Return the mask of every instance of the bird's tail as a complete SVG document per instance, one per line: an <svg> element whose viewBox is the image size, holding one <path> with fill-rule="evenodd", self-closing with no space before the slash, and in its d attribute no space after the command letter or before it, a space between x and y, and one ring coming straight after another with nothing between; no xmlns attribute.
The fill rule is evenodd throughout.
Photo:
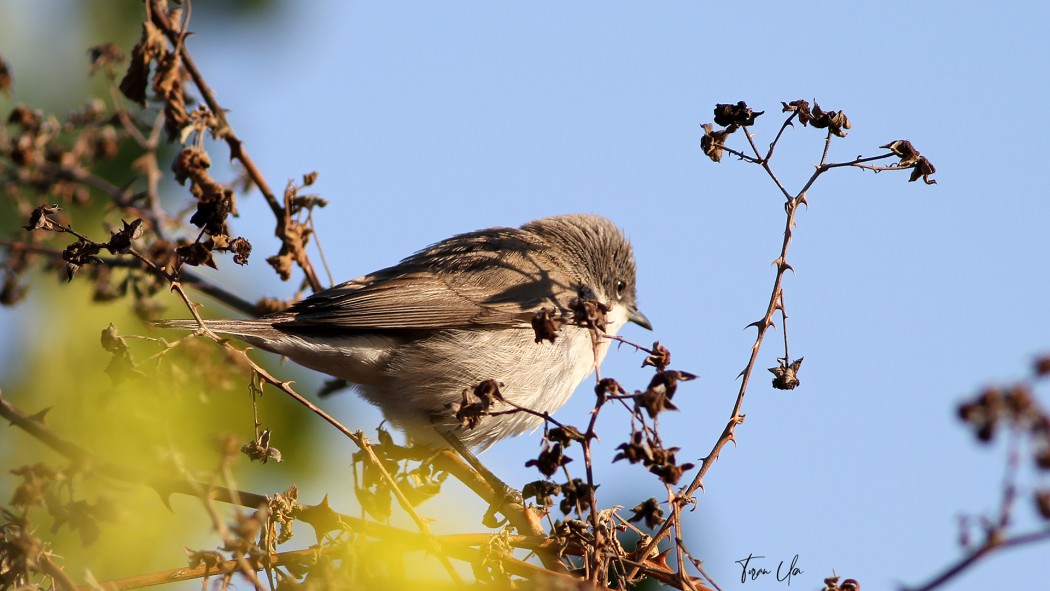
<svg viewBox="0 0 1050 591"><path fill-rule="evenodd" d="M249 319L247 320L205 320L204 324L210 330L217 333L243 338L251 338L267 340L282 336L273 326L272 321L261 319ZM201 327L196 320L188 319L170 319L150 323L157 328L196 331Z"/></svg>

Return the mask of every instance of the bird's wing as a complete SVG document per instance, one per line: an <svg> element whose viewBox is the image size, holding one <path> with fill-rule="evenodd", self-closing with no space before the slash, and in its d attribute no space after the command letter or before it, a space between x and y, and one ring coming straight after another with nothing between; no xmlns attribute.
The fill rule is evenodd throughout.
<svg viewBox="0 0 1050 591"><path fill-rule="evenodd" d="M452 328L491 328L521 326L541 307L564 309L577 288L568 280L553 278L549 271L554 263L534 242L521 239L519 230L501 229L504 234L485 234L467 235L435 245L405 260L399 265L319 292L272 317L275 328L293 332L301 330L430 330Z"/></svg>

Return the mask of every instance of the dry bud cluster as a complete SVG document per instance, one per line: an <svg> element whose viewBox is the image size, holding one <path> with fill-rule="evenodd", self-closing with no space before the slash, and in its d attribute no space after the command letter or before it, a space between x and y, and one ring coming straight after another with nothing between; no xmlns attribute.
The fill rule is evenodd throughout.
<svg viewBox="0 0 1050 591"><path fill-rule="evenodd" d="M989 444L1001 433L1005 431L1013 435L1010 440L1017 450L1024 449L1029 451L1029 465L1046 480L1046 475L1050 473L1050 411L1040 403L1036 395L1037 386L1045 384L1050 376L1050 356L1036 359L1030 379L1002 387L992 385L979 392L975 397L960 404L958 408L958 416L973 432L977 440L983 444ZM1050 522L1050 486L1044 485L1035 487L1032 493L1032 501L1039 515ZM994 524L985 534L990 537L1000 538L1008 524L1006 519L989 522ZM1006 497L1012 498L1016 491L1011 489ZM1014 485L1007 483L1008 489Z"/></svg>

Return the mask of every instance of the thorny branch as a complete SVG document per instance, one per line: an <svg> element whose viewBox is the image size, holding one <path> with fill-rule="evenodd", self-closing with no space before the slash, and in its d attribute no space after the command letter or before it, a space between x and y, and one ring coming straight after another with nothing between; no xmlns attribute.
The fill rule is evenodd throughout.
<svg viewBox="0 0 1050 591"><path fill-rule="evenodd" d="M1050 487L1045 485L1033 487L1030 499L1044 525L1035 531L1017 532L1014 513L1022 488L1019 482L1026 465L1034 472L1033 481L1050 471L1050 410L1041 405L1034 394L1036 387L1050 380L1050 355L1036 358L1032 366L1031 375L1015 383L985 388L974 397L958 406L958 418L971 430L978 443L988 445L1004 430L1009 439L999 507L993 516L981 516L973 528L980 537L978 543L972 543L971 519L964 519L961 525L960 541L965 551L963 556L927 582L917 587L904 587L908 591L932 591L958 576L982 559L1003 549L1044 542L1050 539ZM1029 450L1028 457L1023 457L1023 450Z"/></svg>
<svg viewBox="0 0 1050 591"><path fill-rule="evenodd" d="M169 16L165 0L149 0L147 4L151 21L168 39L174 46L184 68L198 90L211 115L219 122L211 128L212 132L227 143L232 158L241 162L254 185L260 190L278 222L274 233L282 242L281 257L287 257L301 267L312 290L319 291L322 287L305 250L306 239L309 235L293 217L295 213L286 193L285 201L281 203L270 188L263 175L245 149L242 141L236 134L226 118L226 111L218 102L212 90L197 67L185 43L187 21L176 25Z"/></svg>
<svg viewBox="0 0 1050 591"><path fill-rule="evenodd" d="M74 463L94 467L101 475L126 482L144 485L154 489L165 499L172 494L182 494L201 498L205 497L253 509L269 504L266 496L229 487L196 482L183 473L179 477L153 476L112 462L94 455L56 433L46 425L39 414L31 415L14 406L0 394L0 417L30 434ZM490 534L461 534L434 536L426 532L417 534L372 521L334 512L324 502L315 506L301 506L297 511L297 518L308 523L320 532L332 527L348 528L360 534L376 537L392 543L407 544L414 548L434 551L433 542L439 542L440 555L470 560L477 555L469 553L472 547L484 545L490 538ZM545 535L519 536L508 537L508 543L516 547L538 551L546 551L553 544ZM142 587L171 573L151 573L119 582L112 582L120 588L134 588L132 580ZM558 574L507 557L509 569L524 575L542 572L552 575ZM204 570L198 569L177 580L204 577ZM298 553L284 553L289 557L306 556ZM305 552L318 552L316 548Z"/></svg>
<svg viewBox="0 0 1050 591"><path fill-rule="evenodd" d="M672 500L673 504L679 506L692 502L694 493L703 486L703 479L727 443L735 440L736 427L744 422L743 403L767 331L774 326L774 315L780 311L784 333L784 356L778 359L780 366L769 370L774 374L773 386L779 389L793 389L799 385L797 374L803 358L792 360L789 356L786 328L787 312L784 304L783 285L784 274L793 267L787 262L799 205L808 205L807 194L818 178L827 171L841 167L853 167L870 170L912 170L911 182L920 177L929 185L936 182L929 178L935 168L906 140L898 140L882 147L892 150L889 154L837 163L827 161L833 137L844 137L851 125L844 112L824 112L815 101L812 111L806 100L781 103L788 114L763 157L749 129L764 112L755 112L742 101L736 104L720 104L715 107L715 123L723 127L717 131L713 124L704 124L700 147L712 161L719 162L726 151L745 162L760 165L784 197L785 220L780 253L774 261L776 272L767 307L761 319L748 325L756 328L757 332L747 363L739 375L740 385L726 426L708 454L701 460L700 467L690 483L682 488ZM827 130L821 159L811 176L797 193L793 194L785 187L771 167L771 160L777 145L786 130L796 119L804 125ZM645 553L655 548L672 527L678 530L677 512L673 512L661 525L652 539L640 552ZM726 138L742 128L752 155L725 146ZM898 155L900 161L896 166L872 168L865 163Z"/></svg>

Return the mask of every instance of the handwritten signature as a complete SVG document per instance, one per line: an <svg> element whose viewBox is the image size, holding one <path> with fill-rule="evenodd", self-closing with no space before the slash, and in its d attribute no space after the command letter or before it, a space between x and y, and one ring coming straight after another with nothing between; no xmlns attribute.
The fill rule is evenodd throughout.
<svg viewBox="0 0 1050 591"><path fill-rule="evenodd" d="M767 558L761 555L756 556L751 553L747 557L734 562L741 566L741 575L740 580L742 584L749 580L754 581L764 576L775 574L761 565L766 564L760 560ZM785 563L782 559L778 565L775 572L776 580L780 582L786 582L790 587L792 577L802 574L805 571L798 567L799 555L795 554L791 560L789 565L785 567Z"/></svg>

